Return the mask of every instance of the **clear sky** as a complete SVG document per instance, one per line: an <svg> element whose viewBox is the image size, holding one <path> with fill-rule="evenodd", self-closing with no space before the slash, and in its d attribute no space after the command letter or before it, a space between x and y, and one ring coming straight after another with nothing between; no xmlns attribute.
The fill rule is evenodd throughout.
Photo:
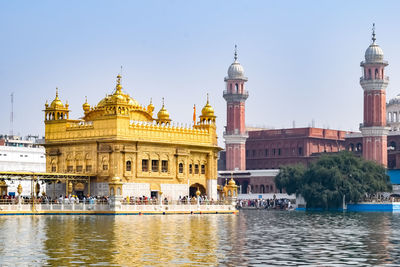
<svg viewBox="0 0 400 267"><path fill-rule="evenodd" d="M222 130L226 122L226 103L222 96L226 72L233 59L234 44L238 45L239 60L248 78L247 89L250 95L246 103L246 121L248 125L290 128L295 120L296 127L307 126L314 120L315 126L357 131L362 118L362 89L359 84L361 73L359 64L371 40L371 23L376 22L377 42L382 48L389 63L386 73L391 79L386 93L389 100L400 92L400 51L400 1L183 1L10 1L0 0L0 133L8 134L10 130L10 94L14 91L14 133L23 135L32 134L44 135L44 102L52 101L59 86L60 98L70 103L70 119L83 116L82 106L86 95L90 104L94 105L115 88L115 77L123 65L122 82L125 91L146 106L152 97L158 113L162 97L173 121L191 124L194 103L199 113L206 101L206 94L210 93L210 101L216 112L220 145L223 146Z"/></svg>

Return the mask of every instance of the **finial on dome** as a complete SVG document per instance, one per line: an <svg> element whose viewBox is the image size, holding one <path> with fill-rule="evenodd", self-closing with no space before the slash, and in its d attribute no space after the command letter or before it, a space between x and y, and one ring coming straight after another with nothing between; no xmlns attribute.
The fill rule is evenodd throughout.
<svg viewBox="0 0 400 267"><path fill-rule="evenodd" d="M235 43L234 55L234 59L236 62L238 57L237 54L237 46Z"/></svg>
<svg viewBox="0 0 400 267"><path fill-rule="evenodd" d="M207 92L207 104L209 104L209 94Z"/></svg>
<svg viewBox="0 0 400 267"><path fill-rule="evenodd" d="M117 76L117 80L116 91L119 92L120 92L122 88L121 83L121 79L122 77L119 73Z"/></svg>
<svg viewBox="0 0 400 267"><path fill-rule="evenodd" d="M58 87L56 87L56 98L58 98Z"/></svg>
<svg viewBox="0 0 400 267"><path fill-rule="evenodd" d="M375 23L373 23L372 32L372 40L374 44L376 40L375 33Z"/></svg>
<svg viewBox="0 0 400 267"><path fill-rule="evenodd" d="M162 97L162 106L164 109L164 97Z"/></svg>

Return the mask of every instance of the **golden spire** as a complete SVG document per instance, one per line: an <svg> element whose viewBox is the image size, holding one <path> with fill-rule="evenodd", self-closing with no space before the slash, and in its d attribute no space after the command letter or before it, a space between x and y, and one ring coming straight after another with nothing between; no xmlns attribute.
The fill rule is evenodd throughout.
<svg viewBox="0 0 400 267"><path fill-rule="evenodd" d="M152 98L150 98L150 103L147 107L147 111L152 114L154 110L155 107L154 106L152 102Z"/></svg>
<svg viewBox="0 0 400 267"><path fill-rule="evenodd" d="M207 92L207 101L205 106L203 107L202 112L202 117L206 118L215 119L214 110L210 104L209 103L209 95Z"/></svg>
<svg viewBox="0 0 400 267"><path fill-rule="evenodd" d="M157 115L158 119L158 122L163 123L168 123L172 120L170 120L168 111L165 109L164 100L164 98L162 98L162 107L158 113Z"/></svg>
<svg viewBox="0 0 400 267"><path fill-rule="evenodd" d="M55 109L60 108L64 108L64 106L62 102L59 98L58 93L58 87L56 87L56 96L54 100L52 102L50 106L50 108Z"/></svg>
<svg viewBox="0 0 400 267"><path fill-rule="evenodd" d="M89 111L90 110L90 106L87 101L87 96L85 96L85 102L82 106L83 109L85 113Z"/></svg>
<svg viewBox="0 0 400 267"><path fill-rule="evenodd" d="M116 93L121 93L122 88L121 83L121 78L122 78L120 74L119 75L118 73L117 78Z"/></svg>

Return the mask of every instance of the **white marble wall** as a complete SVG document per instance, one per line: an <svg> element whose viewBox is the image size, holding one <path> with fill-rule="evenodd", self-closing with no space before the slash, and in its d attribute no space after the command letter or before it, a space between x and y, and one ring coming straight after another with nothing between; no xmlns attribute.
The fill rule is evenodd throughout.
<svg viewBox="0 0 400 267"><path fill-rule="evenodd" d="M161 190L163 193L163 198L167 197L165 198L172 200L178 200L180 195L181 198L182 197L187 196L189 191L188 190L188 185L186 184L161 184Z"/></svg>
<svg viewBox="0 0 400 267"><path fill-rule="evenodd" d="M143 196L150 197L150 184L146 183L124 183L122 189L123 187L123 197L128 197L126 196L132 197L130 196L141 197Z"/></svg>

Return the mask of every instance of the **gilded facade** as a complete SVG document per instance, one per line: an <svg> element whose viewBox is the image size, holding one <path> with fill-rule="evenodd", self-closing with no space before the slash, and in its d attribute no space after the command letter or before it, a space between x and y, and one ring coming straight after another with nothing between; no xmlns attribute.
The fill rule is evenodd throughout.
<svg viewBox="0 0 400 267"><path fill-rule="evenodd" d="M164 104L157 114L154 113L155 106L151 103L144 107L122 90L121 75L118 75L116 87L112 94L108 95L93 107L86 101L83 105L83 117L79 119L69 119L69 106L60 100L57 92L54 100L49 104L45 103L45 134L46 164L47 172L88 174L93 175L90 184L86 184L83 189L74 185L74 194L109 195L109 184L115 176L121 178L123 185L123 196L148 197L161 195L170 199L176 199L180 196L193 195L198 190L212 198L217 199L217 154L220 149L217 144L217 140L214 110L207 101L197 121L189 127L173 123ZM65 194L65 184L49 185L49 191L54 190L53 194Z"/></svg>

